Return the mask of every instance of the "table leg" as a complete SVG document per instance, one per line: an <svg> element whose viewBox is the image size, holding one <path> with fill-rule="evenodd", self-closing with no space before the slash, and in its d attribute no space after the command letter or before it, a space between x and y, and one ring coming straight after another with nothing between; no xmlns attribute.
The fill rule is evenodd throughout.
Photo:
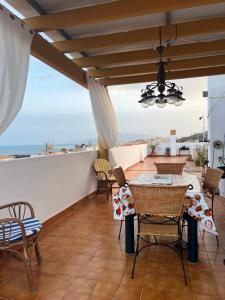
<svg viewBox="0 0 225 300"><path fill-rule="evenodd" d="M125 252L128 254L134 254L135 250L134 243L134 215L129 215L125 217Z"/></svg>
<svg viewBox="0 0 225 300"><path fill-rule="evenodd" d="M188 225L188 261L190 261L192 263L197 263L198 261L198 226L197 221L192 218L189 214L185 212L184 215L184 219L187 221Z"/></svg>

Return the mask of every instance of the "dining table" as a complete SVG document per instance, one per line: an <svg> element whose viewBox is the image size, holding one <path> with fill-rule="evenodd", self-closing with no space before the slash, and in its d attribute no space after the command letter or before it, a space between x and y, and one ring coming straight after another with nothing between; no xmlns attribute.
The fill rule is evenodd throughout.
<svg viewBox="0 0 225 300"><path fill-rule="evenodd" d="M187 238L187 242L182 243L183 245L187 245L188 253L188 261L192 263L198 263L198 227L212 234L217 235L216 227L212 217L212 212L205 200L199 180L195 175L187 173L180 175L168 174L168 175L145 172L127 182L129 183L120 188L113 196L113 211L115 220L125 220L125 250L126 254L134 254L135 250L134 223L135 209L130 189L129 188L129 184L147 185L172 185L176 186L183 185L187 185L188 189L184 201L184 210L183 219L188 223Z"/></svg>

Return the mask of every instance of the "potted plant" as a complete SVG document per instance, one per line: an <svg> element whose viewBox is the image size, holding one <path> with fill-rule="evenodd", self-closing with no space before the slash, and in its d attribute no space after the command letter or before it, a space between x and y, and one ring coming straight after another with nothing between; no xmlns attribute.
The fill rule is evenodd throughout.
<svg viewBox="0 0 225 300"><path fill-rule="evenodd" d="M165 152L165 156L171 156L171 151L170 147L166 147Z"/></svg>
<svg viewBox="0 0 225 300"><path fill-rule="evenodd" d="M150 144L150 147L151 151L150 156L156 156L156 150L155 152L157 144Z"/></svg>
<svg viewBox="0 0 225 300"><path fill-rule="evenodd" d="M201 167L202 169L202 177L205 177L206 167L208 163L208 158L207 160L208 154L207 147L203 146L201 147L196 148L196 156L194 160L195 165Z"/></svg>

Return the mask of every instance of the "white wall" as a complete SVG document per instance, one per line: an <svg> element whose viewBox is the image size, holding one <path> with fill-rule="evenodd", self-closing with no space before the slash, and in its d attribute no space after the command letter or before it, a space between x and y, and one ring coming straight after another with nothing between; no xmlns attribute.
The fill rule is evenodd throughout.
<svg viewBox="0 0 225 300"><path fill-rule="evenodd" d="M42 221L44 221L96 190L96 181L93 169L93 162L97 157L97 151L88 151L61 155L53 155L7 161L0 161L0 205L16 201L27 201L31 203L34 208L37 217Z"/></svg>
<svg viewBox="0 0 225 300"><path fill-rule="evenodd" d="M120 165L124 170L133 165L137 163L146 157L151 151L149 148L148 144L140 144L142 145L123 146L115 147L110 149L109 152L109 161L111 166L113 167L117 165ZM206 143L176 143L176 150L177 156L179 153L179 148L183 146L186 146L190 148L190 154L193 156L196 148L205 144ZM161 143L157 145L156 150L157 155L165 155L165 151L166 147L171 147L171 143ZM185 155L185 152L181 153Z"/></svg>
<svg viewBox="0 0 225 300"><path fill-rule="evenodd" d="M117 165L121 166L124 170L133 165L144 159L149 153L149 151L148 144L142 144L140 145L122 146L111 148L109 151L109 161L112 167L116 166Z"/></svg>
<svg viewBox="0 0 225 300"><path fill-rule="evenodd" d="M213 141L220 140L224 143L225 136L225 74L220 76L212 76L208 77L208 115L209 113L208 121L209 141L210 139L209 150L209 155L211 166L213 162L214 167L219 166L218 156L222 156L222 151L220 150L213 151L213 145ZM217 97L221 97L223 94L224 96L222 99L214 98ZM214 151L214 164L213 161L213 153Z"/></svg>
<svg viewBox="0 0 225 300"><path fill-rule="evenodd" d="M176 155L179 155L179 148L183 146L185 146L190 148L190 155L193 157L195 149L200 146L207 145L206 143L176 143ZM156 150L157 155L165 155L165 151L166 147L170 147L171 149L171 144L169 143L159 143L161 144L157 145ZM188 153L188 151L182 151L181 153L182 155Z"/></svg>
<svg viewBox="0 0 225 300"><path fill-rule="evenodd" d="M223 156L223 150L215 150L214 152L213 145L213 141L218 140L225 141L225 75L221 75L219 76L212 76L208 77L208 116L209 114L208 121L208 134L210 143L209 144L209 154L210 166L216 167L220 165L218 159L219 156ZM219 186L221 195L225 197L225 179L221 179Z"/></svg>

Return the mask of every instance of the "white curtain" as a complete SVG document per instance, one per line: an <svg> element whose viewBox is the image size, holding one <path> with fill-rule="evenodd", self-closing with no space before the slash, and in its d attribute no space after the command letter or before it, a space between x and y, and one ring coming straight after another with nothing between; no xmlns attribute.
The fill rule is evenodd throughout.
<svg viewBox="0 0 225 300"><path fill-rule="evenodd" d="M113 147L117 145L118 132L116 119L115 114L107 88L96 82L94 79L87 76L87 80L92 106L95 122L100 143L105 149Z"/></svg>
<svg viewBox="0 0 225 300"><path fill-rule="evenodd" d="M29 62L31 43L33 35L25 25L18 19L10 15L7 11L0 7L0 135L4 132L17 115L22 105L26 85Z"/></svg>

